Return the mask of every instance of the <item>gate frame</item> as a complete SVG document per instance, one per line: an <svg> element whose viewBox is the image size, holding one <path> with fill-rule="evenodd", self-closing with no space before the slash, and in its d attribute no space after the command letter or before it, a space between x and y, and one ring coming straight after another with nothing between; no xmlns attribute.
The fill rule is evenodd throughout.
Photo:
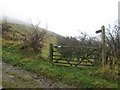
<svg viewBox="0 0 120 90"><path fill-rule="evenodd" d="M49 44L50 47L49 48L50 51L49 52L50 52L49 58L50 57L50 62L53 62L53 56L55 56L55 55L53 55L54 52L57 52L57 51L54 51L54 49L52 49L57 47L82 47L82 46L58 46L56 45L55 46L51 43ZM70 66L74 65L74 64L72 64L69 62L69 60L66 59L67 62L68 62L68 64L70 64ZM94 49L102 49L98 47L90 47L90 48L94 48ZM75 67L77 67L78 65L80 65L81 61L78 64L75 64ZM85 58L85 57L82 57L83 61L85 60L83 58ZM89 66L89 65L86 65L86 66ZM65 58L63 55L60 55L63 56ZM90 66L92 66L91 64ZM102 58L101 59L102 60ZM58 51L59 52L59 51ZM101 51L100 51L101 52ZM63 60L63 59L62 60ZM85 65L84 65L85 66Z"/></svg>

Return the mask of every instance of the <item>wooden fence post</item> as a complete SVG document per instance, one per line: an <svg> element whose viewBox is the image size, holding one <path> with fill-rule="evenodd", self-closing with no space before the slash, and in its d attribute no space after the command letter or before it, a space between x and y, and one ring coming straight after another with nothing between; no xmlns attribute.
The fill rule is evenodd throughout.
<svg viewBox="0 0 120 90"><path fill-rule="evenodd" d="M106 65L106 47L105 34L105 26L103 26L101 27L102 31L103 43L103 65Z"/></svg>
<svg viewBox="0 0 120 90"><path fill-rule="evenodd" d="M49 53L50 61L54 60L53 59L53 44L50 44L49 47Z"/></svg>
<svg viewBox="0 0 120 90"><path fill-rule="evenodd" d="M106 63L106 47L105 34L105 26L103 26L102 25L101 30L97 30L96 33L97 35L97 33L101 33L102 31L102 37L103 43L102 48L103 46L102 51L102 56L103 60L102 58L103 62L103 67Z"/></svg>

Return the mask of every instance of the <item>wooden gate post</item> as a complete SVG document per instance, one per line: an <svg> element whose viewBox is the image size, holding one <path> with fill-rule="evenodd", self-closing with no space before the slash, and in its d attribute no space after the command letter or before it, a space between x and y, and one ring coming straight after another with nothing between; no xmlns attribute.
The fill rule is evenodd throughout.
<svg viewBox="0 0 120 90"><path fill-rule="evenodd" d="M102 31L103 43L103 65L106 65L106 47L105 34L105 26L103 26L101 27Z"/></svg>
<svg viewBox="0 0 120 90"><path fill-rule="evenodd" d="M102 58L103 62L103 67L106 63L106 47L105 34L105 26L103 26L102 25L101 30L97 30L96 33L97 34L98 33L102 33L102 40L103 42L102 49L103 47L102 52L102 56L103 60Z"/></svg>
<svg viewBox="0 0 120 90"><path fill-rule="evenodd" d="M53 44L49 44L49 53L50 61L54 60L53 59Z"/></svg>

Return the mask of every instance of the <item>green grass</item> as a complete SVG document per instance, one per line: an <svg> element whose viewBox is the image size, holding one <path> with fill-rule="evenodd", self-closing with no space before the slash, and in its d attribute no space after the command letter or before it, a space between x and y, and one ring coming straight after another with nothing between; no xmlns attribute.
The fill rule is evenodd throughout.
<svg viewBox="0 0 120 90"><path fill-rule="evenodd" d="M22 67L22 69L39 74L44 76L50 79L54 80L58 82L59 81L63 83L63 84L67 84L72 86L76 88L117 88L118 86L118 81L116 80L107 80L109 79L102 77L103 76L99 75L99 72L96 72L97 75L94 74L97 69L98 68L92 67L81 67L77 68L71 67L59 67L49 62L49 59L43 58L37 59L39 58L35 58L35 55L30 52L28 53L30 54L24 54L27 52L23 50L18 49L20 48L20 44L18 42L18 44L14 42L7 42L7 44L4 44L7 41L3 41L3 50L2 56L3 60L4 61L14 66L18 67Z"/></svg>

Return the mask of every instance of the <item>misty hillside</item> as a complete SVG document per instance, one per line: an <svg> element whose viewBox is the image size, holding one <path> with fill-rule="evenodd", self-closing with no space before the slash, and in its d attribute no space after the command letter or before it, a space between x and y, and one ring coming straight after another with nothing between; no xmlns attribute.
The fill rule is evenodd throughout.
<svg viewBox="0 0 120 90"><path fill-rule="evenodd" d="M99 46L99 42L96 38L90 37L88 38L86 34L82 33L83 37L80 37L79 40L74 37L64 37L57 34L53 32L51 32L43 28L40 28L39 24L34 25L32 24L14 23L6 20L2 21L2 22L2 61L4 62L3 73L3 79L2 83L4 88L19 88L23 87L25 88L29 88L31 87L31 83L35 84L35 86L32 85L32 87L41 87L38 82L37 81L37 86L34 81L33 83L31 80L36 80L40 82L41 82L44 87L42 88L46 88L46 84L45 84L41 81L50 82L47 86L52 87L54 86L56 88L62 87L85 88L117 88L119 83L118 68L117 63L118 59L116 57L113 65L110 61L111 60L111 56L109 56L108 60L109 62L103 68L102 64L103 64L101 57L102 53L101 52L101 48L97 47ZM28 72L30 76L34 76L35 73L37 77L26 79L29 78L22 73L24 72L19 72L19 70L24 70ZM61 45L59 46L54 46L54 49L51 45ZM64 67L60 67L64 65L66 64L66 66ZM9 68L13 70L8 71ZM17 68L10 67L12 66L16 67ZM15 69L16 70L19 69L16 73ZM39 78L43 77L42 80ZM50 56L52 56L52 61ZM62 82L62 86L60 86L61 84ZM55 82L56 86L54 84ZM59 66L57 65L60 64Z"/></svg>
<svg viewBox="0 0 120 90"><path fill-rule="evenodd" d="M18 44L19 42L20 46L21 47L25 46L26 42L25 44L26 41L24 40L27 40L27 36L29 36L30 35L32 31L31 32L30 25L29 24L25 24L20 22L21 23L16 22L16 24L14 20L14 22L9 21L8 23L7 21L7 26L5 26L9 28L9 29L5 31L2 32L2 41L4 46L5 42L9 43L13 42L11 43L17 43ZM57 40L56 37L59 36L59 35L45 29L44 30L46 33L45 37L50 37L46 39L44 43L45 46L43 48L43 52L45 56L48 56L48 52L49 46L50 43L57 44ZM40 28L39 26L39 31L40 33L43 29L44 28ZM4 21L3 22L4 24Z"/></svg>

